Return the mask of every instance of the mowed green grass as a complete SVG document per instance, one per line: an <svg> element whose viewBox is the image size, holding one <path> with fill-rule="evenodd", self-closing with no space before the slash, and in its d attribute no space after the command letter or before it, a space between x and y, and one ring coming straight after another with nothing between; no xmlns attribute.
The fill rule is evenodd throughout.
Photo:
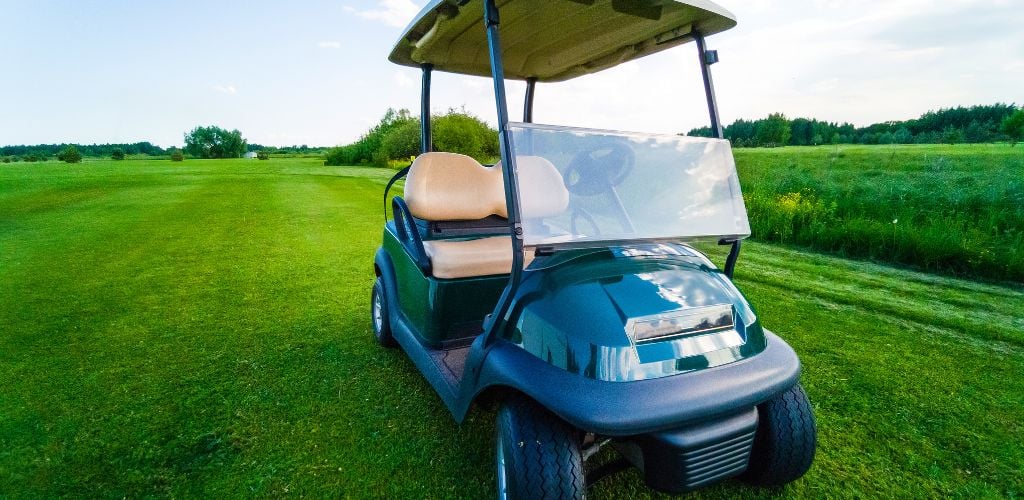
<svg viewBox="0 0 1024 500"><path fill-rule="evenodd" d="M380 240L383 185L391 172L379 169L322 167L315 160L149 162L145 161L23 164L0 168L0 497L282 496L423 497L487 497L493 489L492 452L493 412L480 409L459 427L401 351L380 349L372 340L368 314L373 254ZM820 441L816 464L805 478L783 489L759 491L732 482L697 493L694 498L784 496L817 497L911 496L1020 497L1024 489L1024 291L944 278L753 243L746 245L735 280L754 303L764 324L793 344L804 362L803 380L817 412ZM596 485L591 492L595 498L643 497L650 494L632 471Z"/></svg>

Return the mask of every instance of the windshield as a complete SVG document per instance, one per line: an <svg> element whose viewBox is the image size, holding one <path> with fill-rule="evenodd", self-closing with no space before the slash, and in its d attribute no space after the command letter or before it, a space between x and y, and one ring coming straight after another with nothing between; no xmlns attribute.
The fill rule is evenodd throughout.
<svg viewBox="0 0 1024 500"><path fill-rule="evenodd" d="M691 241L742 238L749 236L750 229L730 146L726 140L605 131L529 124L511 123L525 245L530 246L588 247L638 240L674 240Z"/></svg>

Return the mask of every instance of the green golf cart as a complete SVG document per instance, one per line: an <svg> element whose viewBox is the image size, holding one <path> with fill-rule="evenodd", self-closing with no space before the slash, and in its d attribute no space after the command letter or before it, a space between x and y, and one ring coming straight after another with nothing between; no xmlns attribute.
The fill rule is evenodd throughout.
<svg viewBox="0 0 1024 500"><path fill-rule="evenodd" d="M718 54L705 48L705 38L737 24L731 13L707 0L432 0L402 34L389 60L422 69L422 154L389 183L384 196L393 213L375 257L371 309L375 339L384 346L401 346L460 423L476 402L498 404L494 458L499 498L583 498L588 487L612 473L634 466L653 489L675 494L736 477L753 485L774 486L797 480L809 469L815 453L816 431L809 400L799 384L800 361L786 342L763 328L756 313L730 279L749 225L729 142L723 141L710 69ZM715 139L621 132L531 123L536 82L558 82L595 72L689 42L695 43ZM430 83L433 70L490 77L494 84L501 162L487 166L463 155L433 151L430 130ZM507 79L527 82L523 122L509 120L505 92ZM708 241L731 247L722 269L689 244ZM391 186L405 174L404 194L388 198ZM587 462L606 446L614 448L596 466Z"/></svg>

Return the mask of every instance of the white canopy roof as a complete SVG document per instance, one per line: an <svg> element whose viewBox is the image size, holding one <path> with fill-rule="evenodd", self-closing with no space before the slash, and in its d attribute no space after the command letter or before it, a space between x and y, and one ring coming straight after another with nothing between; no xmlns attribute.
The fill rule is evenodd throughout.
<svg viewBox="0 0 1024 500"><path fill-rule="evenodd" d="M562 81L601 70L691 41L693 32L698 31L706 37L736 26L735 17L725 9L708 0L498 0L505 76L511 79L536 78L540 81ZM397 64L416 67L429 63L440 71L482 76L490 76L489 52L483 20L483 0L431 0L406 29L388 59Z"/></svg>

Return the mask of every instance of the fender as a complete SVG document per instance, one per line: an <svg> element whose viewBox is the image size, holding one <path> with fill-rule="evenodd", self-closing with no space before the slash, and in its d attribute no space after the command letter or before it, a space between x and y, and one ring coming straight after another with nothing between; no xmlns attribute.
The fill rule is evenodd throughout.
<svg viewBox="0 0 1024 500"><path fill-rule="evenodd" d="M655 379L627 382L611 382L595 380L561 370L505 341L495 342L485 355L474 397L490 387L508 387L524 393L575 427L601 435L619 437L661 431L752 408L799 383L801 365L794 350L775 334L765 331L768 347L759 355L719 367ZM455 413L456 419L461 422L468 408L468 404Z"/></svg>

